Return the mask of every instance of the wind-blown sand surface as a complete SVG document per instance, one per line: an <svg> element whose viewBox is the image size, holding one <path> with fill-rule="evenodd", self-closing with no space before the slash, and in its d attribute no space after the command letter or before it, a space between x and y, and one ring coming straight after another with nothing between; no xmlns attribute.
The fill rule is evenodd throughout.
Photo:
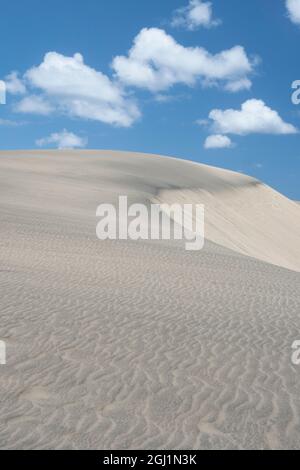
<svg viewBox="0 0 300 470"><path fill-rule="evenodd" d="M300 448L300 367L291 363L292 344L300 335L300 206L248 176L176 159L106 151L41 152L0 152L0 338L7 344L7 364L0 366L0 447L7 449L90 449L195 449ZM118 194L128 194L130 201L195 202L204 203L206 208L206 243L202 252L185 251L184 241L99 241L96 237L96 207L102 202L116 202Z"/></svg>

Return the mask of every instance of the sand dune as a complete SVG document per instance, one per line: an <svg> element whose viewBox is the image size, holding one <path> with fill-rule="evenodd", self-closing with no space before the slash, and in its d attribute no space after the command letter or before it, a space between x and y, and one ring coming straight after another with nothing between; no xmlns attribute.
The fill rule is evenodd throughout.
<svg viewBox="0 0 300 470"><path fill-rule="evenodd" d="M300 312L299 206L265 185L244 175L170 158L115 152L49 152L0 152L0 338L7 344L7 364L0 367L0 448L151 449L298 448L300 439L300 369L291 362L292 344L300 335ZM199 202L206 205L206 242L203 251L187 252L182 241L157 242L145 241L98 241L95 234L97 205L103 202L114 202L119 194L127 194L132 201Z"/></svg>
<svg viewBox="0 0 300 470"><path fill-rule="evenodd" d="M94 213L97 203L114 200L118 194L126 194L134 200L148 200L171 203L177 202L202 203L206 208L205 223L205 234L207 239L241 253L293 270L300 271L300 209L297 204L260 182L245 175L177 159L121 152L101 152L86 151L81 153L67 152L64 157L56 152L47 152L39 159L39 152L23 153L23 157L12 154L6 159L2 153L1 169L15 176L15 187L1 196L8 200L14 198L25 188L22 195L22 204L43 208L46 201L48 211L65 213L69 216L81 213L85 217ZM41 195L47 195L47 201ZM84 155L84 166L82 161Z"/></svg>

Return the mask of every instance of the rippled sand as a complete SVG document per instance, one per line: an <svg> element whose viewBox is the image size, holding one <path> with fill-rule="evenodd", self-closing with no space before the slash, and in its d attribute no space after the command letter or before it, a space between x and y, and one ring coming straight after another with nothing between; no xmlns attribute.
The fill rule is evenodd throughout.
<svg viewBox="0 0 300 470"><path fill-rule="evenodd" d="M7 365L0 365L0 447L7 449L122 449L197 449L300 448L300 367L291 364L292 342L300 337L300 313L299 206L258 182L246 176L168 158L105 152L41 152L0 153L0 338L7 344ZM97 204L114 201L119 193L127 194L132 201L189 201L206 203L207 240L201 252L187 252L183 242L119 241L98 241L95 233Z"/></svg>

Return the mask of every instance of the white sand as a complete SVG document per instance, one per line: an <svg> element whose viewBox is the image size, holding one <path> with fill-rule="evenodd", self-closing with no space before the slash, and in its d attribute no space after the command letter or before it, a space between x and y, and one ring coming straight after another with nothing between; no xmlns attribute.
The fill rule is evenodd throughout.
<svg viewBox="0 0 300 470"><path fill-rule="evenodd" d="M291 343L300 337L300 206L267 187L247 176L175 159L114 152L41 152L0 152L0 339L7 343L7 364L0 367L0 447L5 449L82 448L115 449L148 448L298 448L300 441L300 367L291 364ZM96 207L102 202L114 202L119 194L128 194L131 201L198 202L206 205L206 243L203 251L185 252L184 242L99 241L96 237Z"/></svg>

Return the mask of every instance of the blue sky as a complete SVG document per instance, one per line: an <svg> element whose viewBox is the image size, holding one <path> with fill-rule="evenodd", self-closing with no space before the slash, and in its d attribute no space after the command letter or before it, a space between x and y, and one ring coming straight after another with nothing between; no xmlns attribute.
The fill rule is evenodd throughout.
<svg viewBox="0 0 300 470"><path fill-rule="evenodd" d="M0 46L1 50L0 77L7 85L6 105L0 105L0 149L26 149L63 146L139 151L181 157L250 174L266 182L291 198L300 200L300 133L300 105L292 104L292 83L299 78L300 0L213 0L209 3L203 0L169 0L148 2L137 0L59 0L12 0L1 4Z"/></svg>

